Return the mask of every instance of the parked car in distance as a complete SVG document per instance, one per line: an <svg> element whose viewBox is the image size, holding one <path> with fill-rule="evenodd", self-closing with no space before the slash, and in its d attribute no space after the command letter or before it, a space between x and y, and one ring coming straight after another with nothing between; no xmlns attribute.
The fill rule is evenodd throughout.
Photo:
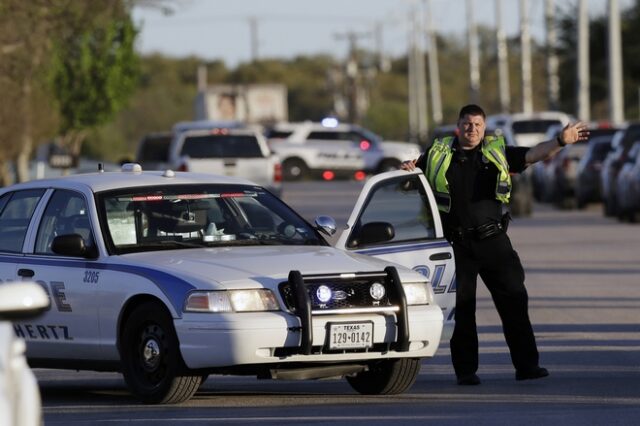
<svg viewBox="0 0 640 426"><path fill-rule="evenodd" d="M41 398L36 378L27 363L25 352L26 348L24 339L17 337L11 321L22 321L35 318L49 308L49 298L41 286L32 282L8 282L0 282L0 424L14 426L42 426L42 417Z"/></svg>
<svg viewBox="0 0 640 426"><path fill-rule="evenodd" d="M635 220L635 207L637 203L637 196L634 183L635 179L634 173L637 168L637 164L640 160L640 139L632 145L618 174L616 185L616 202L617 210L616 214L618 218L623 221L627 220L631 221Z"/></svg>
<svg viewBox="0 0 640 426"><path fill-rule="evenodd" d="M146 170L169 170L192 171L244 177L262 185L277 195L281 195L281 168L279 159L270 150L260 130L236 121L223 121L200 120L175 123L171 132L158 132L145 135L138 144L135 161Z"/></svg>
<svg viewBox="0 0 640 426"><path fill-rule="evenodd" d="M588 141L582 141L561 150L555 156L536 163L531 167L531 172L534 196L537 201L553 203L560 207L572 208L577 205L575 186L577 178L577 166L588 150L589 145L594 138L605 136L611 139L619 129L604 122L591 122L589 126L590 135ZM555 140L563 128L559 123L549 128L543 140Z"/></svg>
<svg viewBox="0 0 640 426"><path fill-rule="evenodd" d="M282 173L280 160L269 148L265 139L260 130L252 126L245 126L240 123L219 123L207 121L178 123L174 128L174 135L170 144L168 158L172 170L210 173L228 176L236 176L248 179L266 188L277 195L281 195L282 187ZM219 127L209 127L212 125L219 125Z"/></svg>
<svg viewBox="0 0 640 426"><path fill-rule="evenodd" d="M122 372L131 393L145 403L177 403L189 400L208 374L235 374L287 380L341 377L362 394L396 394L406 391L418 377L422 359L432 357L453 323L455 296L453 249L444 237L435 199L422 172L397 171L376 175L366 182L346 226L333 248L325 238L337 231L334 219L319 215L312 225L266 189L248 180L206 173L142 170L139 164L127 163L117 172L94 173L20 183L0 189L0 277L19 280L28 277L45 287L55 303L38 320L17 320L12 330L27 342L27 356L31 367Z"/></svg>
<svg viewBox="0 0 640 426"><path fill-rule="evenodd" d="M291 181L319 177L328 180L341 177L361 179L367 174L371 174L398 169L402 161L417 158L421 151L419 145L406 142L385 141L379 136L367 129L353 124L341 123L334 119L326 119L320 122L277 123L267 131L269 146L282 159L283 179Z"/></svg>
<svg viewBox="0 0 640 426"><path fill-rule="evenodd" d="M640 152L636 152L635 163L629 173L629 176L627 180L627 184L624 191L628 200L628 204L626 214L627 218L632 222L640 222Z"/></svg>
<svg viewBox="0 0 640 426"><path fill-rule="evenodd" d="M146 170L164 170L169 168L169 149L173 136L173 132L156 132L145 135L138 143L135 158L135 162L139 164Z"/></svg>
<svg viewBox="0 0 640 426"><path fill-rule="evenodd" d="M603 212L605 216L613 216L617 215L617 176L624 163L625 163L630 149L634 142L640 139L640 123L631 123L624 126L623 130L616 134L612 142L612 149L604 160L601 173L601 183L603 207Z"/></svg>
<svg viewBox="0 0 640 426"><path fill-rule="evenodd" d="M586 152L578 164L577 170L576 187L576 206L583 209L587 204L602 201L601 179L600 175L602 168L602 163L612 148L612 142L614 135L608 136L598 136L590 138Z"/></svg>
<svg viewBox="0 0 640 426"><path fill-rule="evenodd" d="M577 184L579 164L586 155L592 142L598 138L604 138L610 142L618 128L610 127L595 127L591 126L589 139L565 147L558 152L547 164L544 170L545 174L543 193L546 194L546 199L561 208L574 208L578 205L576 189Z"/></svg>
<svg viewBox="0 0 640 426"><path fill-rule="evenodd" d="M530 147L535 145L544 140L549 128L555 125L559 125L563 127L570 123L573 119L571 115L558 111L539 111L541 112L525 113L502 114L486 116L487 126L506 128L512 133L516 145Z"/></svg>

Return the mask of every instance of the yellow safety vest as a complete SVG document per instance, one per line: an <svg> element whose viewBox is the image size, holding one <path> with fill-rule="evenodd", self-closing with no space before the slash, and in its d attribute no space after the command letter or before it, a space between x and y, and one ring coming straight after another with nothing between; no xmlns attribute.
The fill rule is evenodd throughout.
<svg viewBox="0 0 640 426"><path fill-rule="evenodd" d="M439 210L445 212L449 212L451 203L451 198L449 192L449 186L446 177L446 173L450 165L453 154L452 145L455 137L443 137L445 138L435 140L428 153L426 165L425 175L434 192ZM484 157L495 165L499 171L497 179L496 190L496 199L505 204L509 202L512 185L506 155L505 142L503 137L486 136L482 142L481 151Z"/></svg>

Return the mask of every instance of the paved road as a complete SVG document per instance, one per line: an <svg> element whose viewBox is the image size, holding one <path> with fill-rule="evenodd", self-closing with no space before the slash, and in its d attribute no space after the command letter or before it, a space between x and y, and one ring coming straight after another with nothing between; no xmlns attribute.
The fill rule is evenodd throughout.
<svg viewBox="0 0 640 426"><path fill-rule="evenodd" d="M477 387L460 387L454 384L447 342L443 343L434 359L425 361L418 381L407 394L389 397L358 396L343 380L301 382L259 381L253 378L212 376L193 399L184 405L169 407L139 405L127 392L119 375L109 373L37 371L43 394L45 424L236 424L257 423L272 425L297 424L352 424L537 425L636 425L640 413L640 225L621 224L603 217L598 205L581 212L559 211L537 204L531 218L517 218L509 231L526 269L532 319L541 354L541 363L552 372L549 378L528 382L516 382L497 316L487 292L480 286L478 310L481 349L479 374L484 383ZM284 199L309 219L318 214L331 214L343 225L358 192L358 184L342 182L335 184L298 184L285 186Z"/></svg>

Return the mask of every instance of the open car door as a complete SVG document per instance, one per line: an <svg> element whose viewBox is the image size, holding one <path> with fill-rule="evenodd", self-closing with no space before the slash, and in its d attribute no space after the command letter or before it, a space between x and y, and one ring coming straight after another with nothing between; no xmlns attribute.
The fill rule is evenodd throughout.
<svg viewBox="0 0 640 426"><path fill-rule="evenodd" d="M351 252L373 256L408 267L425 275L431 282L435 295L436 303L442 308L445 322L442 338L448 338L452 333L455 307L455 268L452 247L444 237L442 224L432 191L422 172L417 168L413 173L401 170L379 174L369 179L362 190L347 224L347 228L339 237L335 247Z"/></svg>

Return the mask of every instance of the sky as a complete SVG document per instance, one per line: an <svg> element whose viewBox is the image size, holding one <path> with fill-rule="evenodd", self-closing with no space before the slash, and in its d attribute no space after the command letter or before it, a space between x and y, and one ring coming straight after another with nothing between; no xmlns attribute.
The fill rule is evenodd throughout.
<svg viewBox="0 0 640 426"><path fill-rule="evenodd" d="M134 20L141 28L137 49L144 54L157 52L174 57L198 56L208 60L223 60L229 68L250 61L254 53L259 58L292 58L298 55L329 54L339 59L346 58L349 50L349 43L345 37L346 33L355 33L358 46L370 50L379 50L391 57L403 56L407 49L408 31L411 15L425 18L424 0L164 0L162 4L173 10L169 13L157 7L135 7ZM435 31L448 35L455 34L464 38L467 26L466 7L467 0L431 0L431 16ZM522 0L503 0L502 23L508 37L519 35L519 7ZM542 42L544 35L544 0L525 0L528 4L531 35ZM472 0L475 22L490 26L496 25L494 0ZM588 0L588 9L592 16L605 14L608 0ZM576 7L578 0L554 0L557 6L569 10ZM631 5L635 0L617 0L621 10ZM253 20L258 43L251 42L251 24ZM374 36L377 23L382 28L377 41Z"/></svg>

